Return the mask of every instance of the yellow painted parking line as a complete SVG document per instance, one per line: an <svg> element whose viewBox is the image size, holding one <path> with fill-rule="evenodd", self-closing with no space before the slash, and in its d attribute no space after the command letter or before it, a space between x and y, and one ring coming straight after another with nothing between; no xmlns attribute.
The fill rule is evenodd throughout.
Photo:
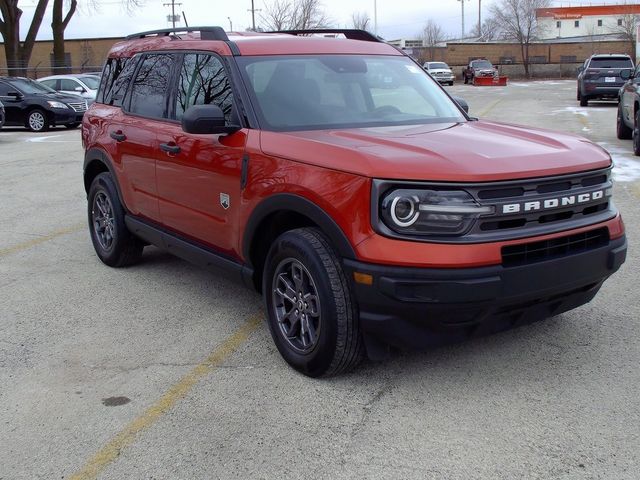
<svg viewBox="0 0 640 480"><path fill-rule="evenodd" d="M238 349L248 338L251 333L261 324L262 314L256 314L231 336L218 347L201 363L194 368L175 384L150 407L127 425L118 433L87 462L78 472L71 476L69 480L85 480L94 479L110 464L120 455L121 451L132 444L140 433L150 427L156 422L181 399L190 392L197 383L217 368L221 363Z"/></svg>
<svg viewBox="0 0 640 480"><path fill-rule="evenodd" d="M87 228L85 223L81 223L64 229L55 231L49 234L12 246L0 249L0 257L8 255L22 251L64 235L78 232L85 228Z"/></svg>
<svg viewBox="0 0 640 480"><path fill-rule="evenodd" d="M478 116L479 117L483 117L485 116L495 108L502 100L503 99L498 99L495 101L484 110L479 113Z"/></svg>

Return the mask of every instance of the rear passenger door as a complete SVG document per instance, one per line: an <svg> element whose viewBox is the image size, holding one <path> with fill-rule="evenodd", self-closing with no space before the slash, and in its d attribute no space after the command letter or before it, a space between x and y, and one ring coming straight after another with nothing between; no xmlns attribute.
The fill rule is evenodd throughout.
<svg viewBox="0 0 640 480"><path fill-rule="evenodd" d="M173 123L164 124L158 131L158 141L160 148L156 169L160 212L163 224L191 238L206 244L223 253L233 255L235 240L232 225L240 204L240 178L247 133L244 129L230 135L200 135L188 134L183 131L180 122L185 111L193 105L212 104L218 105L223 111L228 123L238 123L232 119L234 98L229 75L222 58L210 53L186 53L180 59L170 107Z"/></svg>

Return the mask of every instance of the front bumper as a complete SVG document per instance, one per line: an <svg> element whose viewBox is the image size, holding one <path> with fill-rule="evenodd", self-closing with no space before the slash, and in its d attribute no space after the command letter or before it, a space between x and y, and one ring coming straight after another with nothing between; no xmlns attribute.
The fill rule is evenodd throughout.
<svg viewBox="0 0 640 480"><path fill-rule="evenodd" d="M81 123L83 118L84 112L76 112L71 109L60 110L56 109L53 116L53 125L62 125L76 123Z"/></svg>
<svg viewBox="0 0 640 480"><path fill-rule="evenodd" d="M373 276L373 284L369 285L353 282L360 313L360 325L365 337L380 343L401 347L422 348L503 330L559 314L589 302L595 295L604 281L625 262L627 246L626 237L622 236L601 247L567 256L508 268L501 265L475 268L445 269L381 266L350 260L343 261L351 279L355 271Z"/></svg>

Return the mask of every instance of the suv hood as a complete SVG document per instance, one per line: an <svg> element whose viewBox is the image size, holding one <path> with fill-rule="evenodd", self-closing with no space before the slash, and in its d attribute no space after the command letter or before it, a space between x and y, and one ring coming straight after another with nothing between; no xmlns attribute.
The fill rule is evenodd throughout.
<svg viewBox="0 0 640 480"><path fill-rule="evenodd" d="M261 132L261 148L266 154L374 178L460 182L475 182L537 177L563 174L607 167L611 164L610 156L604 149L581 137L556 132L485 121L471 121L464 123L393 127L382 127L342 130L322 130L295 132Z"/></svg>

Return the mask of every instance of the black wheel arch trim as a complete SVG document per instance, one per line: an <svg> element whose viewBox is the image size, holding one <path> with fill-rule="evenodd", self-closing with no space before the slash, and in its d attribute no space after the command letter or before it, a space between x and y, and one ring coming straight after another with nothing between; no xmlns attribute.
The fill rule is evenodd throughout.
<svg viewBox="0 0 640 480"><path fill-rule="evenodd" d="M272 214L282 211L291 211L307 217L316 224L329 239L342 257L356 259L356 254L346 235L329 214L317 205L306 198L296 194L280 193L268 197L255 207L247 223L243 237L242 251L245 262L251 263L251 251L256 233L263 220Z"/></svg>
<svg viewBox="0 0 640 480"><path fill-rule="evenodd" d="M85 153L83 168L83 183L87 194L91 185L86 183L86 175L89 165L96 161L104 165L112 176L114 181L120 202L127 213L128 210L124 201L116 173L111 160L107 153L103 150L98 148L90 148Z"/></svg>

